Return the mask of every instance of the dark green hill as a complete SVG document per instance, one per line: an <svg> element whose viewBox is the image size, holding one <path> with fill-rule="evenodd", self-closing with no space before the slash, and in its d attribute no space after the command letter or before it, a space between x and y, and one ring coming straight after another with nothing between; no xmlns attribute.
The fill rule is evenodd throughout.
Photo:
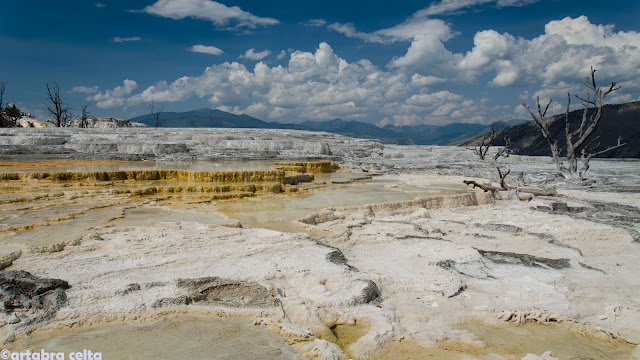
<svg viewBox="0 0 640 360"><path fill-rule="evenodd" d="M640 158L640 101L622 104L606 105L603 110L603 116L598 127L592 137L600 136L596 143L600 143L600 149L616 144L619 136L628 144L623 147L602 155L601 157L612 158ZM533 122L529 122L502 130L493 141L491 145L502 146L505 142L505 137L510 138L513 146L520 155L535 155L552 156L548 143L542 137L538 129ZM551 117L549 129L553 137L558 140L559 146L564 156L566 150L565 135L565 114ZM577 128L581 122L583 111L577 110L569 113L571 129ZM473 141L467 144L472 145Z"/></svg>
<svg viewBox="0 0 640 360"><path fill-rule="evenodd" d="M205 127L232 128L256 128L279 129L290 129L311 130L295 124L283 124L263 121L248 115L237 115L219 110L206 108L202 108L186 112L161 112L159 126L162 127L177 127L175 128L188 127L198 128ZM154 128L155 124L150 114L147 114L130 119L130 121L142 123Z"/></svg>

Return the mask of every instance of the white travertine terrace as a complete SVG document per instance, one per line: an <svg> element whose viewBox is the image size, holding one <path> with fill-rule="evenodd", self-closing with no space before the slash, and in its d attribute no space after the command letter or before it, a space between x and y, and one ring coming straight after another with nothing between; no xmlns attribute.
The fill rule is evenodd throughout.
<svg viewBox="0 0 640 360"><path fill-rule="evenodd" d="M7 254L2 262L6 270L23 270L40 277L66 280L72 287L66 291L68 302L48 321L24 327L9 314L4 316L0 333L6 347L17 346L34 327L44 335L64 333L64 328L106 324L115 321L148 321L176 314L245 317L279 334L305 357L320 359L365 359L431 356L438 358L544 359L580 357L627 359L640 357L640 236L640 164L636 161L593 161L589 182L567 182L555 175L554 165L546 158L512 156L498 165L512 169L514 184L520 171L527 185L556 187L560 195L520 201L514 192L503 192L498 199L480 191L428 196L382 204L329 207L300 217L296 224L302 232L284 232L235 224L232 212L221 214L225 221L205 223L200 217L214 205L181 203L179 199L146 198L144 211L170 211L191 214L192 218L131 226L101 223L61 247L32 251L20 244L6 244L23 250ZM293 159L312 158L329 159L382 176L373 177L389 190L407 191L462 183L464 179L496 181L495 164L480 162L465 148L426 146L385 146L375 141L352 139L330 134L275 130L201 129L129 129L82 131L75 129L48 129L26 132L5 129L0 134L0 152L8 156L11 148L30 157L107 157L125 159L142 151L161 159L262 158ZM116 219L132 200L127 194L93 194L118 204L101 210ZM27 203L1 203L2 222L17 221L8 215ZM61 188L56 201L67 201L73 195ZM269 196L301 196L317 190L309 189L301 193ZM509 346L504 345L504 337L513 336Z"/></svg>

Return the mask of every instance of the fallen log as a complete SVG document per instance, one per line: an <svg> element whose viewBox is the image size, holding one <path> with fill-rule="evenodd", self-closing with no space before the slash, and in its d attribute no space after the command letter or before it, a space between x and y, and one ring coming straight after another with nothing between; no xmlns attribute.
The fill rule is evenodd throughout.
<svg viewBox="0 0 640 360"><path fill-rule="evenodd" d="M479 188L486 192L490 192L494 193L497 191L505 191L510 189L514 189L518 192L529 193L535 196L559 196L555 189L547 189L526 187L522 187L508 186L505 190L505 188L495 186L488 184L481 184L475 181L471 180L464 180L463 182L467 185L472 185L474 189Z"/></svg>

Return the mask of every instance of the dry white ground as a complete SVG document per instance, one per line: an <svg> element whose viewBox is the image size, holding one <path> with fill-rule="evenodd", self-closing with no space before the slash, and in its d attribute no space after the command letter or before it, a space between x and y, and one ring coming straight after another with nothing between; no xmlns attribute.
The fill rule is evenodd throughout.
<svg viewBox="0 0 640 360"><path fill-rule="evenodd" d="M523 173L527 185L556 187L560 196L520 201L514 193L502 193L503 200L494 200L489 193L476 192L389 204L327 209L300 220L308 233L288 233L256 228L240 228L185 222L117 229L104 228L87 235L77 244L53 253L24 253L5 270L25 270L38 276L69 281L68 305L60 309L52 320L36 326L55 332L64 327L102 324L117 320L147 321L169 314L195 314L248 317L278 333L305 356L318 359L416 358L426 354L452 359L541 358L639 358L640 328L640 194L638 190L640 167L638 162L593 161L589 182L568 182L556 177L552 164L543 158L511 157L499 165ZM458 183L465 179L495 179L495 164L478 162L470 151L460 148L392 147L343 160L346 164L387 174L383 176L407 185L420 186L445 182ZM7 320L0 333L7 344L33 330ZM515 342L508 344L509 329L519 326L530 332L531 348ZM557 339L543 341L545 332Z"/></svg>

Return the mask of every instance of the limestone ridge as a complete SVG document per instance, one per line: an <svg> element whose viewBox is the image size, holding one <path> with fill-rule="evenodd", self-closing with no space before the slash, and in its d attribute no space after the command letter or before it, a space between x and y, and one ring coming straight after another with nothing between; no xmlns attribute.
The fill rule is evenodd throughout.
<svg viewBox="0 0 640 360"><path fill-rule="evenodd" d="M86 128L119 128L142 127L147 127L147 125L127 120L114 118L110 117L103 117L99 118L90 118L85 121L87 121ZM68 125L68 127L80 127L81 119L72 119Z"/></svg>
<svg viewBox="0 0 640 360"><path fill-rule="evenodd" d="M40 186L55 188L58 183L69 188L73 186L85 187L110 187L112 194L129 194L133 196L143 196L160 194L175 195L198 194L204 196L212 196L209 200L249 197L261 193L271 193L294 192L299 190L293 186L303 183L312 183L315 179L314 174L330 173L340 168L333 161L313 161L311 162L283 162L274 164L282 166L274 170L230 171L151 170L101 171L75 172L28 172L0 173L0 184L6 184L10 187L12 183L21 182L38 181Z"/></svg>
<svg viewBox="0 0 640 360"><path fill-rule="evenodd" d="M24 159L30 157L39 159L54 158L136 160L146 159L169 160L208 160L231 159L239 160L260 159L288 160L293 159L327 159L368 157L374 154L380 155L384 147L378 141L347 138L343 136L323 133L293 130L253 129L197 129L140 128L98 129L60 128L27 129L19 128L0 128L0 156Z"/></svg>

